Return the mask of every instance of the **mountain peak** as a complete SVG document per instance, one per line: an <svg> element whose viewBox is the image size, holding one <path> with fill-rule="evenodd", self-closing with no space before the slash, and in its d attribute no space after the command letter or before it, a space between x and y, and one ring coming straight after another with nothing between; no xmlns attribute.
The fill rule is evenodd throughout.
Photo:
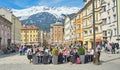
<svg viewBox="0 0 120 70"><path fill-rule="evenodd" d="M61 18L61 14L69 14L76 13L81 9L77 7L54 7L40 6L34 6L32 7L20 10L12 9L14 15L18 16L16 17L21 17L20 20L22 20L26 19L30 16L34 14L41 13L42 12L46 12L50 13L59 18L60 16Z"/></svg>

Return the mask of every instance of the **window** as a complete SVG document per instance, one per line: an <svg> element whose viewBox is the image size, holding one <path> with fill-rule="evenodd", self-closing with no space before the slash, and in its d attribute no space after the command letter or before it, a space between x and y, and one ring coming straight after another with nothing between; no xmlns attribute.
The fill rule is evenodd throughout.
<svg viewBox="0 0 120 70"><path fill-rule="evenodd" d="M110 8L110 3L108 3L108 11Z"/></svg>
<svg viewBox="0 0 120 70"><path fill-rule="evenodd" d="M110 36L114 35L113 34L113 30L111 30L111 35Z"/></svg>
<svg viewBox="0 0 120 70"><path fill-rule="evenodd" d="M98 33L98 27L95 27L95 32Z"/></svg>
<svg viewBox="0 0 120 70"><path fill-rule="evenodd" d="M111 18L109 16L108 18L108 23L112 22L111 21Z"/></svg>
<svg viewBox="0 0 120 70"><path fill-rule="evenodd" d="M92 30L88 31L91 33L89 34L92 34Z"/></svg>
<svg viewBox="0 0 120 70"><path fill-rule="evenodd" d="M113 12L115 12L115 8L112 8Z"/></svg>
<svg viewBox="0 0 120 70"><path fill-rule="evenodd" d="M87 31L85 31L85 34L87 34Z"/></svg>
<svg viewBox="0 0 120 70"><path fill-rule="evenodd" d="M113 15L114 21L118 20L116 18L116 14Z"/></svg>
<svg viewBox="0 0 120 70"><path fill-rule="evenodd" d="M113 7L117 6L116 5L116 4L115 0L113 0Z"/></svg>
<svg viewBox="0 0 120 70"><path fill-rule="evenodd" d="M107 36L107 31L103 31L103 35L106 36Z"/></svg>
<svg viewBox="0 0 120 70"><path fill-rule="evenodd" d="M107 12L108 14L109 16L109 11Z"/></svg>
<svg viewBox="0 0 120 70"><path fill-rule="evenodd" d="M102 23L105 24L107 23L106 18L104 19L102 19Z"/></svg>
<svg viewBox="0 0 120 70"><path fill-rule="evenodd" d="M114 33L115 37L117 35L117 31L115 27L114 29Z"/></svg>
<svg viewBox="0 0 120 70"><path fill-rule="evenodd" d="M35 35L32 36L35 37Z"/></svg>
<svg viewBox="0 0 120 70"><path fill-rule="evenodd" d="M106 6L103 6L103 12L106 12Z"/></svg>

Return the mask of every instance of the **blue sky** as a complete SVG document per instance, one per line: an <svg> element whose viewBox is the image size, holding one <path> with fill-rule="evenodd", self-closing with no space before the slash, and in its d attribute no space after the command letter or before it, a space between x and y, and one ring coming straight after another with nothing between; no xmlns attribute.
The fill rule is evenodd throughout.
<svg viewBox="0 0 120 70"><path fill-rule="evenodd" d="M67 7L81 7L79 8L83 7L84 3L83 5L83 0L0 0L0 7L8 8L21 9L28 8L34 6L43 6L56 7L66 6Z"/></svg>

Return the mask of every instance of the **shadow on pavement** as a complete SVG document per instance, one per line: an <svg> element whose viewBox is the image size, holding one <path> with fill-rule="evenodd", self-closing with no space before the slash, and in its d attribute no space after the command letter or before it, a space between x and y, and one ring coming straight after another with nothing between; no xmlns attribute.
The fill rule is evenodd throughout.
<svg viewBox="0 0 120 70"><path fill-rule="evenodd" d="M101 61L102 65L104 63L110 62L115 60L119 60L120 58L119 56L118 58L114 58L109 60L103 61Z"/></svg>
<svg viewBox="0 0 120 70"><path fill-rule="evenodd" d="M0 54L0 60L2 58L14 56L18 54L19 54L19 52L15 52L15 53L4 54Z"/></svg>

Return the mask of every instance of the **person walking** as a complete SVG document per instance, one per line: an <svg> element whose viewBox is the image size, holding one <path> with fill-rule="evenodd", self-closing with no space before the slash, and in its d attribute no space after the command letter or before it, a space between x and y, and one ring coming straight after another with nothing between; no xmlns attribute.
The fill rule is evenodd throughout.
<svg viewBox="0 0 120 70"><path fill-rule="evenodd" d="M116 43L116 52L118 55L119 51L119 43Z"/></svg>
<svg viewBox="0 0 120 70"><path fill-rule="evenodd" d="M27 52L27 57L30 63L32 62L32 51L31 47L28 47Z"/></svg>
<svg viewBox="0 0 120 70"><path fill-rule="evenodd" d="M115 54L115 45L112 41L111 47L112 45L112 54Z"/></svg>
<svg viewBox="0 0 120 70"><path fill-rule="evenodd" d="M22 44L19 48L19 52L21 56L22 55L22 51L23 47Z"/></svg>

